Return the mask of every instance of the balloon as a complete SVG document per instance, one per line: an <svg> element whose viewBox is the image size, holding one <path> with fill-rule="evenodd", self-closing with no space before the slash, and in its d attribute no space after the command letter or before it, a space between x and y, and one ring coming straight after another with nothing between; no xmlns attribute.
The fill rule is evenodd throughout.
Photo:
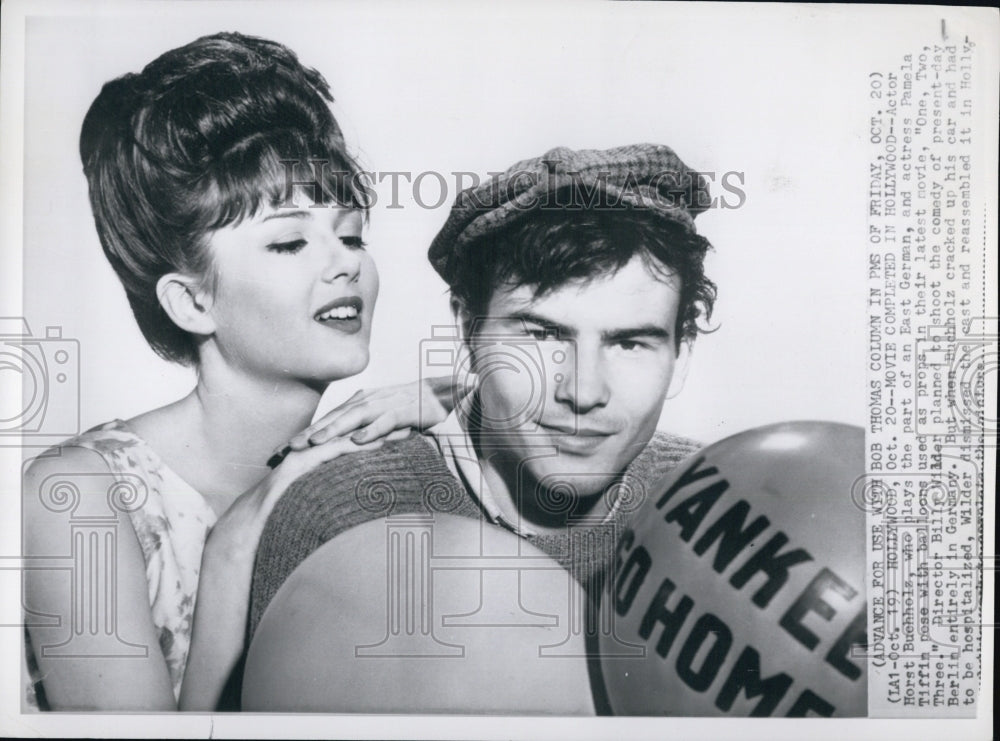
<svg viewBox="0 0 1000 741"><path fill-rule="evenodd" d="M248 652L243 683L243 710L381 713L546 713L571 715L594 714L584 638L571 630L570 605L582 604L582 587L555 561L520 538L486 522L437 513L432 517L393 517L376 520L345 531L316 550L289 576L265 611Z"/></svg>
<svg viewBox="0 0 1000 741"><path fill-rule="evenodd" d="M605 583L601 606L612 616L612 628L600 634L601 672L614 714L713 716L865 716L867 709L867 669L862 647L867 645L865 512L852 500L852 486L864 473L864 432L860 428L825 422L788 422L743 432L707 447L687 460L651 490L618 541L615 566ZM643 655L629 657L627 647Z"/></svg>

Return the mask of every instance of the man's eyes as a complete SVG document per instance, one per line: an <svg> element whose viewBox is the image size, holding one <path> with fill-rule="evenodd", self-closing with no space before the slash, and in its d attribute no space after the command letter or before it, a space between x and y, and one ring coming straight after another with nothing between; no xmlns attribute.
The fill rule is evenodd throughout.
<svg viewBox="0 0 1000 741"><path fill-rule="evenodd" d="M525 331L536 341L555 341L559 339L559 334L556 328L546 327L525 327Z"/></svg>
<svg viewBox="0 0 1000 741"><path fill-rule="evenodd" d="M549 327L533 327L527 326L522 330L534 340L540 342L559 341L565 339L560 333L557 328ZM653 345L647 340L631 339L621 339L615 340L609 343L610 347L630 353L638 352L643 350L650 349Z"/></svg>

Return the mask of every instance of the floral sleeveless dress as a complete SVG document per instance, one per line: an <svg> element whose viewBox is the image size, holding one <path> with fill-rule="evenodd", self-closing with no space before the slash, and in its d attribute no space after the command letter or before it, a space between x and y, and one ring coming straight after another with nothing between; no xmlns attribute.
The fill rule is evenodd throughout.
<svg viewBox="0 0 1000 741"><path fill-rule="evenodd" d="M144 557L149 601L153 622L159 633L159 643L167 663L176 700L179 696L189 649L201 559L206 538L217 517L203 496L163 463L153 450L121 420L115 420L92 429L64 443L61 447L84 447L101 454L115 477L138 476L146 485L147 497L142 505L128 513ZM25 709L46 709L40 675L26 630L26 668L29 678Z"/></svg>

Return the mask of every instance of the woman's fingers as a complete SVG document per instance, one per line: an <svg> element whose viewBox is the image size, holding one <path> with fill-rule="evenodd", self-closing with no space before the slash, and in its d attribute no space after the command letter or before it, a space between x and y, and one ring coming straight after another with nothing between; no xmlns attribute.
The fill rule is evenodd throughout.
<svg viewBox="0 0 1000 741"><path fill-rule="evenodd" d="M366 443L379 438L383 437L399 427L397 416L395 412L390 410L373 420L365 426L360 428L350 436L351 440L359 444Z"/></svg>
<svg viewBox="0 0 1000 741"><path fill-rule="evenodd" d="M381 438L396 430L407 432L412 428L425 429L441 422L452 409L456 396L462 397L474 388L477 378L471 374L463 374L456 378L445 376L369 391L359 391L294 437L288 444L277 450L268 463L273 468L292 451L304 451L338 438L349 436L357 443L367 443Z"/></svg>
<svg viewBox="0 0 1000 741"><path fill-rule="evenodd" d="M363 444L359 444L348 439L338 438L322 444L316 445L304 451L300 451L296 453L299 475L306 473L322 463L326 463L346 454L375 450L383 444L384 440L380 439Z"/></svg>
<svg viewBox="0 0 1000 741"><path fill-rule="evenodd" d="M268 499L276 501L293 481L322 464L333 460L345 454L375 450L385 443L385 437L361 445L348 439L337 439L299 451L290 451L272 475L277 479L277 485L270 489Z"/></svg>
<svg viewBox="0 0 1000 741"><path fill-rule="evenodd" d="M303 450L332 438L340 436L370 423L378 413L376 406L362 396L365 392L359 391L346 401L294 436L284 448L291 450Z"/></svg>
<svg viewBox="0 0 1000 741"><path fill-rule="evenodd" d="M339 440L347 442L364 443L381 437L400 426L392 409L387 412L380 412L375 404L365 404L360 406L342 407L332 411L297 435L284 447L275 451L268 461L270 468L276 468L291 452L301 452ZM367 430L374 425L370 435L353 436L349 439L345 436L352 432Z"/></svg>
<svg viewBox="0 0 1000 741"><path fill-rule="evenodd" d="M334 411L323 417L318 424L314 424L306 439L308 445L315 445L322 444L334 438L344 436L351 432L370 424L380 413L379 404L370 400L368 403L361 402L350 407Z"/></svg>
<svg viewBox="0 0 1000 741"><path fill-rule="evenodd" d="M394 429L408 429L419 424L420 408L420 384L414 383L367 392L357 392L346 402L329 412L294 437L285 448L298 451L370 428L358 441L369 441L387 434Z"/></svg>
<svg viewBox="0 0 1000 741"><path fill-rule="evenodd" d="M390 410L356 432L349 437L358 444L370 442L383 437L387 440L396 440L405 438L409 435L412 427L405 422L407 415L395 410Z"/></svg>

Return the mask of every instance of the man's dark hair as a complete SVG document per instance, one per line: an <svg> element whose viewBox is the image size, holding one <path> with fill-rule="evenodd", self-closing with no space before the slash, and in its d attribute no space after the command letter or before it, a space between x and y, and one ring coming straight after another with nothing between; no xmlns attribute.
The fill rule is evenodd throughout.
<svg viewBox="0 0 1000 741"><path fill-rule="evenodd" d="M710 319L716 296L716 285L704 275L704 258L711 245L709 241L682 225L648 209L624 206L619 208L588 209L545 208L532 211L463 252L464 256L455 267L450 286L453 298L458 299L471 319L485 316L494 291L501 286L531 286L537 298L572 282L585 282L616 273L639 254L652 274L666 280L672 273L680 279L680 299L675 336L677 343L694 339L698 332L706 330L701 323Z"/></svg>

